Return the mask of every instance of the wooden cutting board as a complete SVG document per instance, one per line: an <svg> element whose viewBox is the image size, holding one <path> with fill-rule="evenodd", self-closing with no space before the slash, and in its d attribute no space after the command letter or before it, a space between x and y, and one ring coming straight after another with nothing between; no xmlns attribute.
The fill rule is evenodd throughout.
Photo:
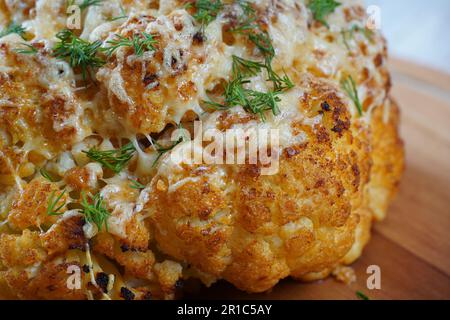
<svg viewBox="0 0 450 320"><path fill-rule="evenodd" d="M269 293L252 295L237 291L227 284L221 282L199 295L204 298L225 299L356 299L356 291L362 291L372 299L450 299L450 76L442 73L406 62L393 59L391 65L394 85L392 95L397 99L402 110L402 124L401 131L406 147L407 166L398 197L392 205L386 220L375 225L370 243L366 248L362 256L353 266L357 276L357 282L349 286L331 279L309 284L304 284L289 279L283 281ZM378 265L381 269L381 290L368 290L366 286L367 276L366 270L369 265Z"/></svg>

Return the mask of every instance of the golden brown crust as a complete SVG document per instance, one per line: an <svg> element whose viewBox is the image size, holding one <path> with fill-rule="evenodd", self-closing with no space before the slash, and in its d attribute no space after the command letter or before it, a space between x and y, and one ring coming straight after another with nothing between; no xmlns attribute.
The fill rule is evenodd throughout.
<svg viewBox="0 0 450 320"><path fill-rule="evenodd" d="M47 210L51 196L54 195L53 202L61 193L55 183L50 183L42 178L40 179L34 180L25 187L23 193L18 194L12 206L10 213L8 217L8 221L12 227L22 230L29 228L39 228L42 226L49 226L57 221L57 217L48 215ZM60 203L64 203L68 195L64 195Z"/></svg>

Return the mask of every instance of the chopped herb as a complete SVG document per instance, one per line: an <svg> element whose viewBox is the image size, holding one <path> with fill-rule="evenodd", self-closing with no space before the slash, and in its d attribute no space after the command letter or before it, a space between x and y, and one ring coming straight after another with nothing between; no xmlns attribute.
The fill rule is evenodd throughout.
<svg viewBox="0 0 450 320"><path fill-rule="evenodd" d="M100 151L95 148L93 148L88 151L83 151L90 159L95 161L101 164L105 167L115 172L116 173L120 173L127 164L132 158L136 151L134 146L131 142L119 149L113 150L104 151Z"/></svg>
<svg viewBox="0 0 450 320"><path fill-rule="evenodd" d="M247 1L243 0L238 0L238 2L242 9L245 15L250 18L254 16L256 12L251 3Z"/></svg>
<svg viewBox="0 0 450 320"><path fill-rule="evenodd" d="M278 115L280 111L279 110L278 103L282 100L277 96L282 93L279 91L274 92L270 91L265 93L244 88L244 85L249 83L251 81L240 78L237 78L227 84L225 88L225 104L221 104L212 102L206 102L208 106L218 110L226 110L236 106L241 106L248 112L259 115L264 122L265 120L264 112L271 110L274 115Z"/></svg>
<svg viewBox="0 0 450 320"><path fill-rule="evenodd" d="M356 84L354 80L350 75L341 82L341 85L343 89L354 103L357 109L360 116L364 115L363 114L363 109L359 98L357 89Z"/></svg>
<svg viewBox="0 0 450 320"><path fill-rule="evenodd" d="M266 66L262 63L244 59L234 55L232 56L233 62L233 74L235 78L238 78L255 76L261 72Z"/></svg>
<svg viewBox="0 0 450 320"><path fill-rule="evenodd" d="M337 7L341 5L341 3L337 2L334 0L312 0L310 1L309 2L308 7L312 12L315 20L320 22L328 28L329 28L329 26L325 19L328 15L334 12Z"/></svg>
<svg viewBox="0 0 450 320"><path fill-rule="evenodd" d="M223 8L223 4L221 0L196 0L193 4L189 4L188 8L189 7L194 6L197 10L193 17L195 20L201 24L202 33L204 33L205 28L216 18L219 13Z"/></svg>
<svg viewBox="0 0 450 320"><path fill-rule="evenodd" d="M132 189L141 190L145 189L146 187L146 186L140 183L136 180L132 180L130 186Z"/></svg>
<svg viewBox="0 0 450 320"><path fill-rule="evenodd" d="M357 291L356 294L357 297L362 300L370 300L369 297L368 297L363 293L361 291Z"/></svg>
<svg viewBox="0 0 450 320"><path fill-rule="evenodd" d="M255 45L264 56L270 61L274 58L275 54L275 51L271 41L270 37L267 32L260 31L258 32L250 33L248 37L250 41L254 43Z"/></svg>
<svg viewBox="0 0 450 320"><path fill-rule="evenodd" d="M106 42L111 46L106 48L102 49L108 56L111 56L118 48L123 47L130 47L134 48L134 51L137 56L142 56L145 51L154 51L157 49L153 45L157 43L157 42L152 35L144 32L140 34L134 34L131 39L116 34L114 39Z"/></svg>
<svg viewBox="0 0 450 320"><path fill-rule="evenodd" d="M264 57L264 62L253 61L241 58L233 55L233 79L224 86L224 103L209 102L205 102L208 106L217 110L225 110L237 106L241 106L248 112L258 114L264 122L265 118L264 112L271 110L274 115L278 115L280 111L278 105L281 100L279 96L283 91L293 88L295 86L285 73L282 77L274 71L272 66L272 62L275 56L275 50L272 44L269 34L261 29L259 25L255 23L256 19L255 11L249 2L243 1L238 1L244 13L236 27L230 30L232 32L237 33L248 37L249 41L253 43ZM256 76L264 70L267 72L268 80L273 83L273 89L266 92L261 92L246 88L250 82L250 77Z"/></svg>
<svg viewBox="0 0 450 320"><path fill-rule="evenodd" d="M43 177L50 182L54 182L54 180L51 176L50 174L46 169L42 168L39 171L42 177Z"/></svg>
<svg viewBox="0 0 450 320"><path fill-rule="evenodd" d="M238 2L244 14L239 17L239 21L236 26L231 29L230 31L236 33L245 34L246 31L253 30L259 28L258 24L256 22L257 17L256 16L256 12L255 10L249 2L245 1L240 1Z"/></svg>
<svg viewBox="0 0 450 320"><path fill-rule="evenodd" d="M15 49L15 53L16 52L20 54L27 54L32 55L37 54L38 50L33 46L29 44L23 43L21 44L29 49L24 48L20 49Z"/></svg>
<svg viewBox="0 0 450 320"><path fill-rule="evenodd" d="M25 37L26 29L24 28L20 25L13 22L12 22L5 29L0 32L0 38L1 38L10 34L16 33L17 34L23 38L25 40L26 40Z"/></svg>
<svg viewBox="0 0 450 320"><path fill-rule="evenodd" d="M81 204L82 208L80 211L85 217L88 222L93 223L97 226L99 231L101 231L103 225L105 225L105 230L108 231L108 225L107 221L110 215L110 214L103 204L103 197L98 193L94 196L87 197L83 191L81 197Z"/></svg>
<svg viewBox="0 0 450 320"><path fill-rule="evenodd" d="M285 72L281 78L281 76L274 72L271 66L271 64L266 64L266 67L269 78L268 80L272 81L274 86L274 90L277 91L282 91L286 90L291 89L295 86Z"/></svg>
<svg viewBox="0 0 450 320"><path fill-rule="evenodd" d="M59 41L53 49L53 56L59 59L64 60L68 58L70 66L74 68L78 67L82 69L83 80L86 81L88 71L94 68L103 66L106 63L100 58L96 56L97 52L102 44L100 40L92 43L81 39L74 35L72 31L66 29L59 32L56 36Z"/></svg>
<svg viewBox="0 0 450 320"><path fill-rule="evenodd" d="M62 199L66 192L66 190L62 191L59 196L55 198L56 192L57 191L53 191L50 196L48 201L47 214L47 215L52 216L56 216L61 215L64 213L59 211L66 205L66 202Z"/></svg>
<svg viewBox="0 0 450 320"><path fill-rule="evenodd" d="M253 33L249 33L248 36L249 40L254 43L261 53L265 58L265 64L261 67L265 68L268 74L269 80L273 82L275 91L281 91L292 88L295 86L285 73L283 77L282 77L273 71L272 64L273 59L275 56L275 50L273 46L269 35L265 32L259 30Z"/></svg>

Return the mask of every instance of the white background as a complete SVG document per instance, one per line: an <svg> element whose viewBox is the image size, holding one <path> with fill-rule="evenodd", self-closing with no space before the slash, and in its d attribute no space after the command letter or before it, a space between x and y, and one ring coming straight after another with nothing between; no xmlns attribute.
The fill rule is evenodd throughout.
<svg viewBox="0 0 450 320"><path fill-rule="evenodd" d="M391 55L421 63L435 68L450 73L450 0L365 0L367 5L378 5L381 9L381 19L383 31L389 42L389 51Z"/></svg>

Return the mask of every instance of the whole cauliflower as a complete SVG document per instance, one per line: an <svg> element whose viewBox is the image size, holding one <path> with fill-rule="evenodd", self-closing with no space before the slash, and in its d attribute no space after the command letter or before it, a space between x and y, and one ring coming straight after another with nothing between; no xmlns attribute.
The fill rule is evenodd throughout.
<svg viewBox="0 0 450 320"><path fill-rule="evenodd" d="M390 95L391 80L387 67L387 43L377 30L367 29L368 18L360 1L277 0L215 1L173 0L147 1L112 0L84 8L81 31L64 30L65 1L17 1L0 5L0 57L0 296L27 299L176 299L184 280L195 277L208 286L223 278L245 292L266 292L287 276L306 281L325 278L334 271L357 260L369 240L372 222L382 220L397 190L404 166L404 149L399 134L399 108ZM260 161L239 163L176 161L184 151L206 152L209 147L205 140L197 145L194 138L213 130L221 134L252 129L279 130L279 145L266 145L268 154L277 160L277 170L267 175L268 165ZM68 267L82 270L79 290L67 286ZM74 42L86 55L80 60L70 59ZM169 139L181 128L193 138ZM327 10L320 11L319 2L327 4ZM223 157L236 150L225 148ZM51 24L47 16L58 16Z"/></svg>

